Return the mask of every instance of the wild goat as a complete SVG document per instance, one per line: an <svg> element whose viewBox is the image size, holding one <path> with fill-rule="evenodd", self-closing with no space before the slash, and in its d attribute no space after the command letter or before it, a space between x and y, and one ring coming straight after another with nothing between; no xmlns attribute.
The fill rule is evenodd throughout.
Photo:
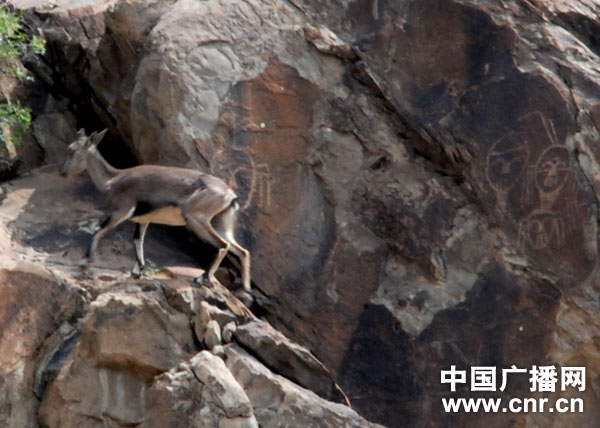
<svg viewBox="0 0 600 428"><path fill-rule="evenodd" d="M214 261L204 275L195 279L196 281L213 280L215 273L229 250L241 260L243 285L246 290L250 290L250 256L248 251L237 243L234 237L234 230L239 204L235 192L221 179L195 170L173 167L145 165L124 169L115 169L102 156L97 149L98 144L106 134L107 130L87 136L82 128L77 135L77 139L68 146L68 157L61 171L61 175L69 177L87 171L97 188L106 195L113 212L94 235L87 253L87 262L92 263L100 239L108 232L127 220L137 223L134 240L137 262L131 273L138 278L145 265L143 247L145 234L150 223L155 223L176 226L186 226L200 238L217 247L218 252Z"/></svg>

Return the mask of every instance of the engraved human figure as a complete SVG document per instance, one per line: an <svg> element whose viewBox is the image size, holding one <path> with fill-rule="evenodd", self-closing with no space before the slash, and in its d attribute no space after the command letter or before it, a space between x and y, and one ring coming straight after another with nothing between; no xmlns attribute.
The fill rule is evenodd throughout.
<svg viewBox="0 0 600 428"><path fill-rule="evenodd" d="M529 157L529 149L523 140L516 133L510 133L502 138L491 147L487 158L486 173L487 179L489 184L495 192L497 200L497 204L500 212L504 213L506 209L508 194L518 181L524 170Z"/></svg>
<svg viewBox="0 0 600 428"><path fill-rule="evenodd" d="M562 219L554 213L550 212L544 212L536 210L527 218L522 221L521 228L522 239L526 239L531 246L536 249L543 249L552 243L561 244L564 240L564 223Z"/></svg>
<svg viewBox="0 0 600 428"><path fill-rule="evenodd" d="M566 181L568 175L570 171L570 160L567 148L554 146L547 149L542 155L536 167L536 186L540 192L541 204L553 204ZM551 208L547 206L544 208Z"/></svg>
<svg viewBox="0 0 600 428"><path fill-rule="evenodd" d="M570 154L566 148L561 146L549 146L541 155L534 169L534 184L538 194L539 201L538 205L526 218L522 219L519 225L519 239L521 246L527 244L538 250L545 248L552 244L558 246L564 242L565 234L565 223L562 216L554 206L571 172Z"/></svg>

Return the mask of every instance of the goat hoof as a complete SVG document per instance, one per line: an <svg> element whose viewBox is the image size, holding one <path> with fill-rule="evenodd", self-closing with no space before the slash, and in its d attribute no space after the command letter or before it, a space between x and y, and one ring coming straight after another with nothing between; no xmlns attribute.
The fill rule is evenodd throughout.
<svg viewBox="0 0 600 428"><path fill-rule="evenodd" d="M132 269L131 274L132 278L137 279L141 278L143 270L146 267L137 265Z"/></svg>
<svg viewBox="0 0 600 428"><path fill-rule="evenodd" d="M207 274L203 274L203 275L196 277L193 282L198 285L200 286L203 285L210 285L212 284L210 279Z"/></svg>
<svg viewBox="0 0 600 428"><path fill-rule="evenodd" d="M247 290L236 290L238 291L234 292L234 296L238 298L246 307L251 307L254 302L254 298L252 294Z"/></svg>

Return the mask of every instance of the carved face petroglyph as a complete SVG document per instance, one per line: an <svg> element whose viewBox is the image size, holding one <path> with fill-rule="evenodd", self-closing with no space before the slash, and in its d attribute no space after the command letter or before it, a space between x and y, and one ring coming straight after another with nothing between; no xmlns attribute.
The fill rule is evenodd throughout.
<svg viewBox="0 0 600 428"><path fill-rule="evenodd" d="M506 192L514 186L525 169L527 161L529 157L529 150L526 144L518 135L511 133L503 138L493 145L488 154L486 175L490 186L495 190L501 192Z"/></svg>
<svg viewBox="0 0 600 428"><path fill-rule="evenodd" d="M566 181L571 170L571 165L569 152L566 148L559 146L552 146L545 150L540 157L537 163L535 170L536 186L541 193L552 193L557 192L562 188Z"/></svg>

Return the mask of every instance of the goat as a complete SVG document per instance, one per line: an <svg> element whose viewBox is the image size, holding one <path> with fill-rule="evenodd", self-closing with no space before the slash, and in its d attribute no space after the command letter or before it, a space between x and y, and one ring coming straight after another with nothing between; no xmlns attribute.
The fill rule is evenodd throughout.
<svg viewBox="0 0 600 428"><path fill-rule="evenodd" d="M152 165L144 165L123 169L113 168L103 157L96 148L108 130L86 136L84 129L79 129L76 140L68 146L68 156L61 170L61 176L69 177L87 171L96 187L105 194L113 211L109 218L101 224L101 228L94 234L86 256L88 264L92 263L100 239L108 232L127 220L137 223L134 239L137 262L132 271L133 277L139 277L145 265L143 248L145 235L150 223L178 226L186 226L200 238L217 247L218 251L212 264L203 275L195 278L196 282L213 281L215 273L229 250L240 259L244 290L250 290L250 253L237 243L234 237L234 228L240 205L234 191L222 180L214 176L190 169Z"/></svg>

